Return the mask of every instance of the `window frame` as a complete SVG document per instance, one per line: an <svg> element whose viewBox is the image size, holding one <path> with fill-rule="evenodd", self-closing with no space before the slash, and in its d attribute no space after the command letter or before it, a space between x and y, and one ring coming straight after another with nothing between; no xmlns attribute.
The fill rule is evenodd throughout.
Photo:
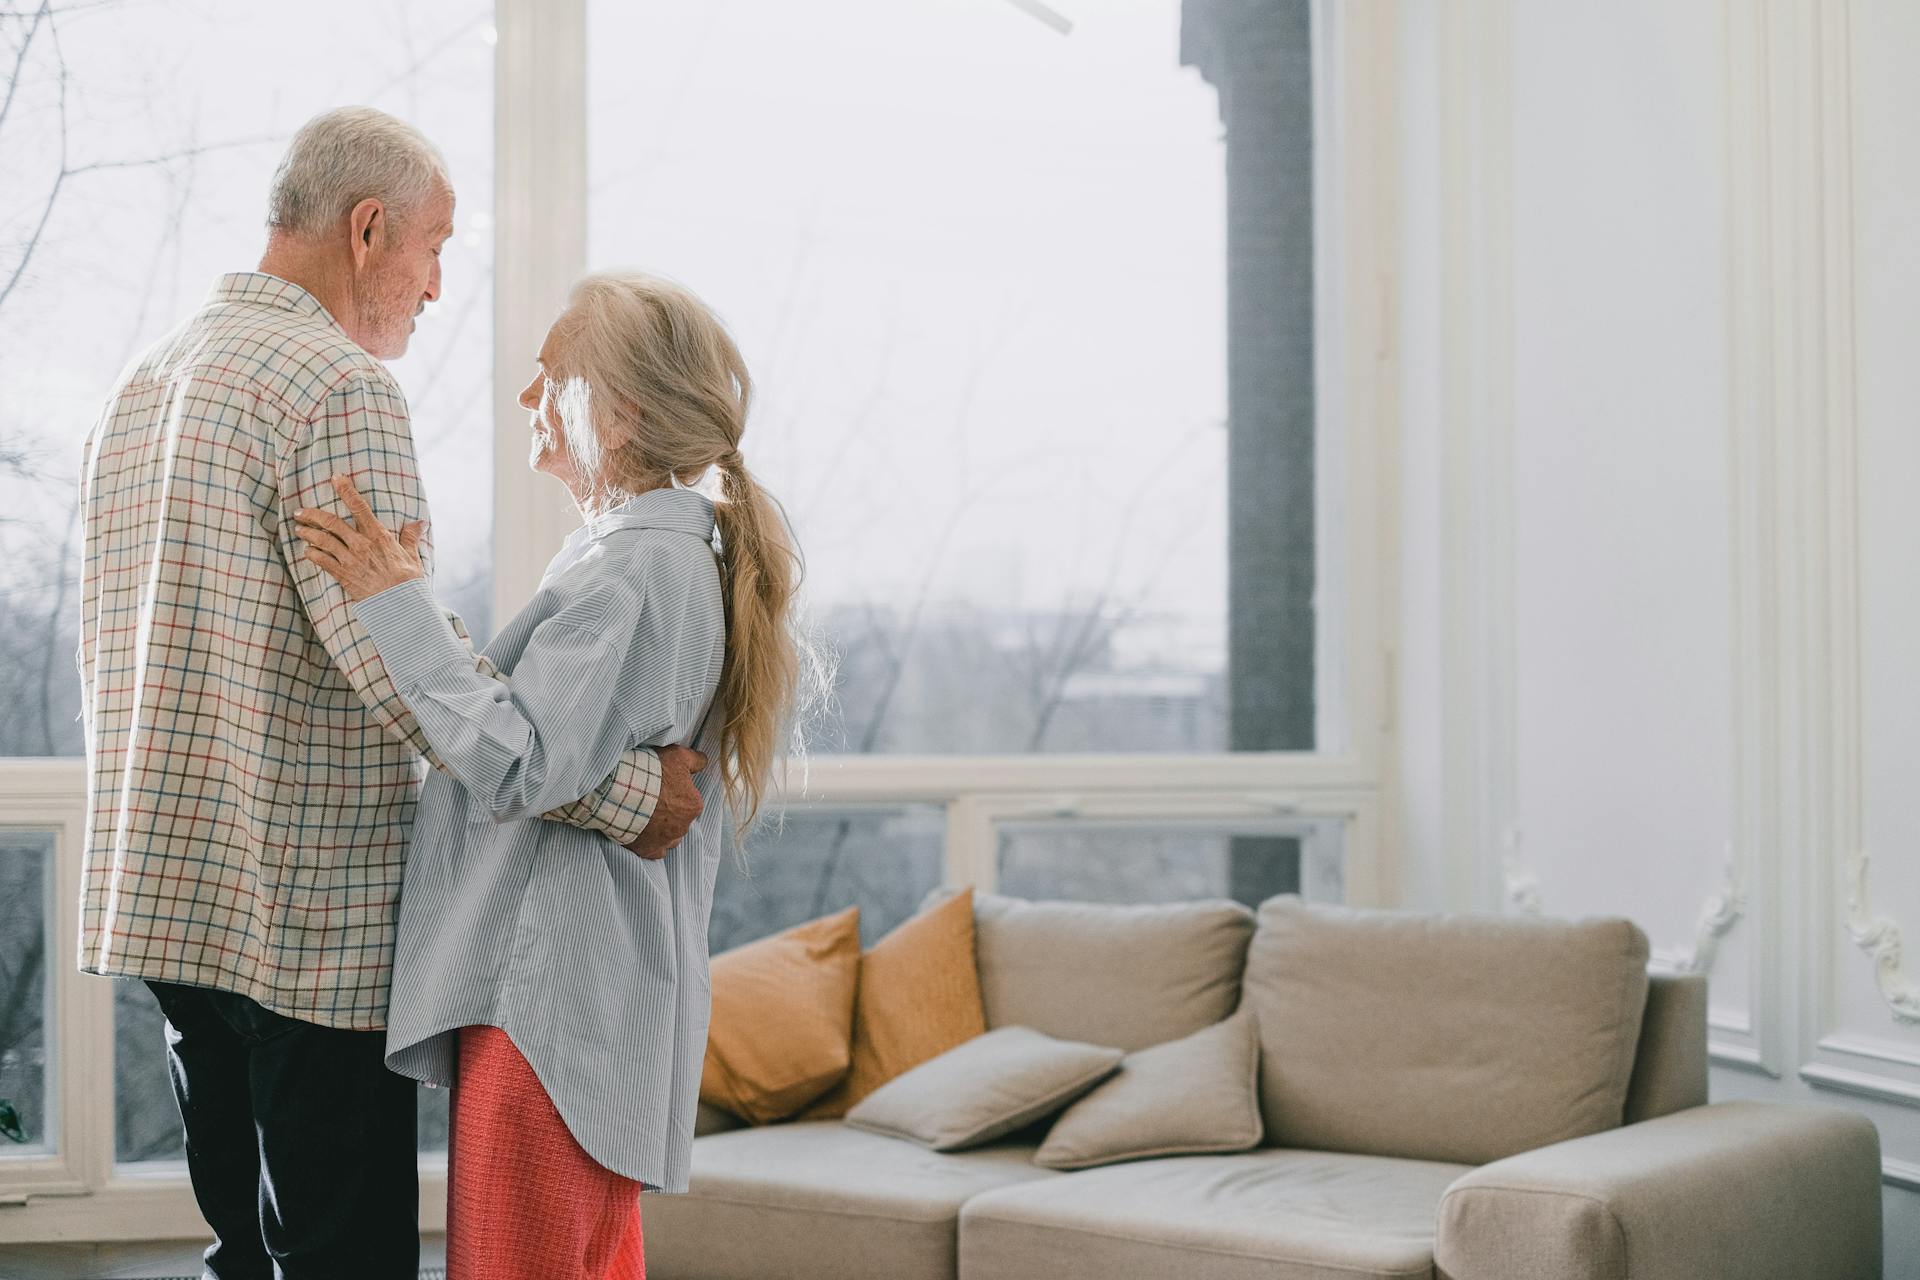
<svg viewBox="0 0 1920 1280"><path fill-rule="evenodd" d="M1393 332L1396 17L1390 0L1313 0L1315 263L1319 481L1317 537L1335 552L1320 592L1337 685L1321 684L1344 715L1337 752L987 756L817 756L786 779L795 807L838 808L923 803L944 805L947 816L946 876L954 884L995 885L999 823L1047 818L1165 822L1283 816L1339 823L1347 901L1389 906L1397 894L1388 805L1394 729L1390 716L1396 574L1391 563L1397 366ZM551 315L586 262L586 0L496 0L493 577L495 618L511 617L535 592L547 554L577 522L556 487L527 470L525 417L515 402ZM0 1243L194 1239L206 1234L182 1162L115 1165L112 987L77 971L78 896L86 811L85 763L71 759L0 760L0 824L55 832L48 968L54 1012L49 1039L49 1114L58 1116L58 1147L49 1156L0 1162ZM421 1157L421 1230L445 1230L445 1157Z"/></svg>
<svg viewBox="0 0 1920 1280"><path fill-rule="evenodd" d="M96 1160L102 1121L110 1131L112 1116L74 1103L98 1094L102 1012L105 1016L105 1088L111 1091L112 991L108 984L87 980L70 961L78 951L80 859L85 820L85 766L79 758L0 761L0 827L52 834L53 850L47 874L51 887L44 926L47 942L44 964L47 1002L45 1108L55 1142L48 1153L6 1158L0 1165L0 1224L4 1224L7 1205L23 1203L29 1196L70 1195L97 1183Z"/></svg>

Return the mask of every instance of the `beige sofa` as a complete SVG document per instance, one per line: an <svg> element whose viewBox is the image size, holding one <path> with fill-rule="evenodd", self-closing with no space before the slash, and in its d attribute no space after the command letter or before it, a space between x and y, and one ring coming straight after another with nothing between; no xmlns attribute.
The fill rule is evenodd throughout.
<svg viewBox="0 0 1920 1280"><path fill-rule="evenodd" d="M945 1155L833 1121L743 1128L716 1113L703 1114L688 1196L646 1196L642 1217L653 1280L1128 1280L1164 1277L1197 1280L1871 1280L1881 1274L1880 1160L1874 1127L1846 1110L1706 1101L1705 983L1697 978L1645 977L1645 938L1625 922L1552 922L1340 912L1275 898L1256 914L1230 902L1118 907L979 897L976 906L978 968L989 1029L1015 1025L1131 1051L1187 1035L1249 1004L1259 1014L1264 1145L1239 1154L1152 1158L1063 1174L1030 1162L1045 1125L985 1148Z"/></svg>

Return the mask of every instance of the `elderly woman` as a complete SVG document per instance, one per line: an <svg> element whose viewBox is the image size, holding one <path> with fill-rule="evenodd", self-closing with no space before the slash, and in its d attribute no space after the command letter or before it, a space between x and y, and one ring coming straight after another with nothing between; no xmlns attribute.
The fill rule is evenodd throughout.
<svg viewBox="0 0 1920 1280"><path fill-rule="evenodd" d="M507 681L484 678L434 603L412 549L419 530L386 531L345 480L337 484L355 518L298 512L309 558L341 582L395 684L445 766L424 789L403 889L387 1050L392 1069L429 1083L454 1084L448 1253L453 1280L537 1276L643 1276L638 1191L684 1191L708 1016L706 931L726 809L743 826L757 810L793 700L802 654L789 620L799 563L776 505L757 485L739 451L751 386L738 350L714 315L685 289L639 274L598 274L582 280L545 340L521 403L532 413L532 465L565 483L585 520L555 556L533 600L486 650ZM722 794L664 860L642 860L602 836L539 819L542 812L591 790L630 746L691 742L718 761L699 781L703 799ZM717 502L688 487L711 479Z"/></svg>

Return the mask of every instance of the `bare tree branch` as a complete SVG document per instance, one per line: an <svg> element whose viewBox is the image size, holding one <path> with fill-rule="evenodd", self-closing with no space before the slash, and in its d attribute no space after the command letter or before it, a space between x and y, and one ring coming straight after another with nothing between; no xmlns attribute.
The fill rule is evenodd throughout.
<svg viewBox="0 0 1920 1280"><path fill-rule="evenodd" d="M462 39L472 35L478 26L486 21L491 12L490 8L471 10L469 15L452 25L448 33L419 56L410 59L406 65L391 77L366 93L366 100L375 100L392 89L409 83L431 62ZM411 43L411 31L406 33L407 42Z"/></svg>
<svg viewBox="0 0 1920 1280"><path fill-rule="evenodd" d="M63 5L56 11L64 15L76 15L87 11L110 8L125 8L137 2L137 0L86 0L86 2ZM43 12L51 9L51 4L42 4L38 10L7 8L0 8L0 19L21 19L38 16Z"/></svg>
<svg viewBox="0 0 1920 1280"><path fill-rule="evenodd" d="M19 261L4 287L0 287L0 308L4 304L24 274L45 231L68 173L68 143L67 95L69 72L59 43L57 27L50 14L47 19L47 29L55 50L58 67L58 104L60 168L46 197L39 221L24 247Z"/></svg>
<svg viewBox="0 0 1920 1280"><path fill-rule="evenodd" d="M1034 683L1035 715L1026 750L1039 750L1073 676L1119 630L1138 615L1142 601L1171 555L1170 550L1154 573L1145 578L1110 618L1104 616L1118 589L1129 531L1147 499L1157 494L1170 463L1186 454L1194 438L1206 428L1196 427L1189 430L1147 468L1141 480L1122 507L1119 528L1110 541L1113 549L1105 580L1079 618L1062 626L1059 644L1049 646L1049 653L1035 669L1046 674Z"/></svg>
<svg viewBox="0 0 1920 1280"><path fill-rule="evenodd" d="M20 256L5 284L0 286L0 307L4 304L24 276L42 240L65 185L70 178L93 173L171 165L214 152L281 141L280 135L259 135L195 145L152 156L94 161L78 165L71 163L68 109L68 93L71 76L60 42L57 17L60 12L44 1L33 26L36 31L43 17L57 64L59 167L44 198L38 222L20 250ZM27 47L23 45L6 101L8 107L21 77ZM4 108L0 106L0 121L4 121Z"/></svg>
<svg viewBox="0 0 1920 1280"><path fill-rule="evenodd" d="M0 103L0 127L4 127L5 121L11 109L16 92L23 78L22 71L36 35L41 25L49 16L51 7L50 0L42 0L40 6L32 13L32 21L16 54L13 71L9 79L5 98ZM18 15L10 14L5 16L26 16L22 13Z"/></svg>
<svg viewBox="0 0 1920 1280"><path fill-rule="evenodd" d="M147 157L97 161L63 168L64 176L71 177L95 172L155 167L224 150L283 142L287 136L282 134L268 134L226 140L221 142L196 145L169 152Z"/></svg>
<svg viewBox="0 0 1920 1280"><path fill-rule="evenodd" d="M175 196L165 224L165 229L149 260L138 306L134 310L124 348L132 350L145 330L146 318L156 290L162 262L168 256L166 251L171 249L177 272L180 243L183 235L186 216L196 185L199 169L192 157L184 167L184 176L175 180ZM176 172L169 168L169 177Z"/></svg>
<svg viewBox="0 0 1920 1280"><path fill-rule="evenodd" d="M54 656L59 647L58 640L60 624L65 612L67 596L71 584L70 559L78 512L77 495L70 507L55 573L57 583L54 600L47 614L41 651L41 666L39 682L41 723L45 756L53 756L59 753L53 735Z"/></svg>

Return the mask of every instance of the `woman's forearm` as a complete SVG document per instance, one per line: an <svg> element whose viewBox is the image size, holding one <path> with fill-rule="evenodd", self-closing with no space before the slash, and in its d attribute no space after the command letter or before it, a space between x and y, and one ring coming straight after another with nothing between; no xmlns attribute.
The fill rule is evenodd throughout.
<svg viewBox="0 0 1920 1280"><path fill-rule="evenodd" d="M460 642L423 581L413 579L354 604L355 615L372 640L396 687L446 769L501 820L557 809L590 792L603 781L627 745L609 701L619 657L607 636L569 627L542 627L523 655L512 682L493 679L475 670L469 650Z"/></svg>

